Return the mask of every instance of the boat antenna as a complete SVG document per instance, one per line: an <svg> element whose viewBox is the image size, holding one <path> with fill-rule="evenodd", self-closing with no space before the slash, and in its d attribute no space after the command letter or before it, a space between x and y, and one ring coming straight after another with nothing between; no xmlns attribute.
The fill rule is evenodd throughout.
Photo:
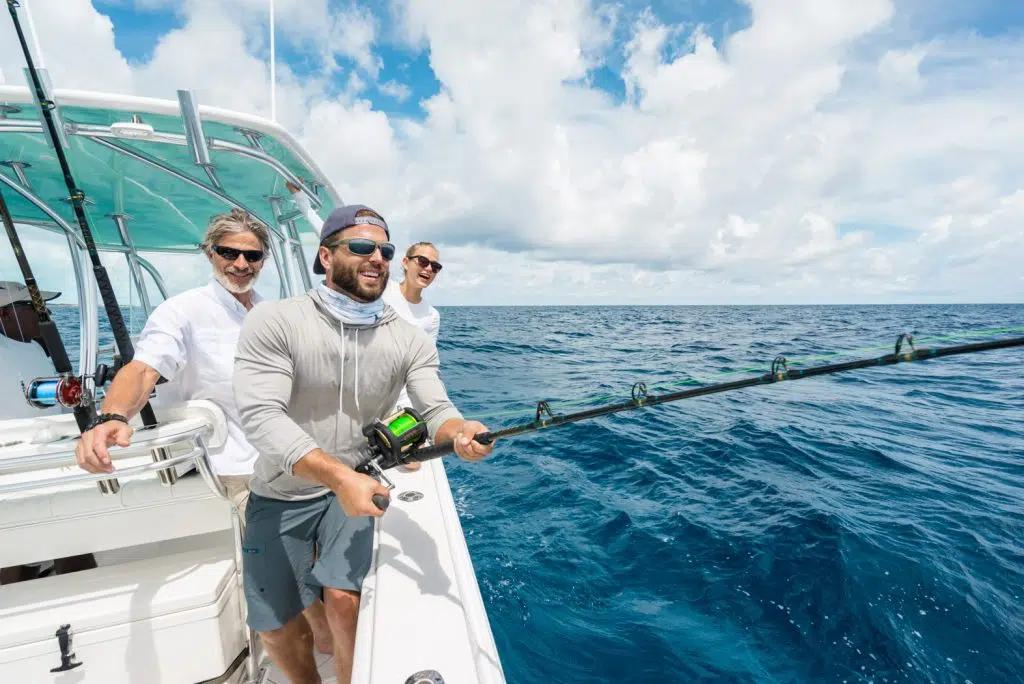
<svg viewBox="0 0 1024 684"><path fill-rule="evenodd" d="M270 48L270 90L271 120L276 123L276 69L275 46L275 21L274 0L269 0L269 26Z"/></svg>
<svg viewBox="0 0 1024 684"><path fill-rule="evenodd" d="M45 304L22 245L2 191L0 189L0 216L5 228L25 283L30 295L33 308L37 314L43 343L53 362L55 370L59 375L68 378L73 377L73 369L60 333ZM80 430L85 431L93 416L91 406L91 396L84 402L75 402L73 412Z"/></svg>
<svg viewBox="0 0 1024 684"><path fill-rule="evenodd" d="M770 372L744 379L659 395L649 395L643 382L632 385L631 400L564 415L554 415L547 401L539 401L533 421L499 430L475 435L474 440L482 444L490 444L500 438L512 437L633 409L746 388L829 374L970 353L1024 346L1024 337L936 348L915 348L912 335L902 332L897 338L893 353L877 357L799 369L790 369L784 356L777 356L772 362ZM406 463L430 460L454 452L453 443L449 441L426 447L420 446L425 440L426 428L415 411L405 410L380 422L367 426L363 431L368 440L369 458L357 467L358 471L376 477L389 484L383 471ZM374 495L374 502L383 510L390 501L382 495ZM904 342L910 347L909 352L903 349Z"/></svg>
<svg viewBox="0 0 1024 684"><path fill-rule="evenodd" d="M7 0L8 7L27 66L27 72L43 117L43 123L60 165L77 221L93 267L93 271L120 357L122 366L130 362L134 355L133 346L107 272L100 258L85 212L85 194L75 183L61 140L61 136L54 120L55 102L49 98L33 61L17 12L19 0ZM155 414L148 401L139 413L145 426L157 425ZM90 406L90 413L94 412L94 406Z"/></svg>

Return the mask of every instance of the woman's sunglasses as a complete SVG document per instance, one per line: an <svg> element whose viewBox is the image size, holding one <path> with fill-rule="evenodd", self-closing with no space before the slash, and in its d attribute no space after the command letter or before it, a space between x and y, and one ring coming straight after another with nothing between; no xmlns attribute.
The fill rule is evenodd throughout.
<svg viewBox="0 0 1024 684"><path fill-rule="evenodd" d="M422 255L415 255L410 258L416 261L421 268L431 267L435 273L439 273L443 267L439 262L433 261Z"/></svg>
<svg viewBox="0 0 1024 684"><path fill-rule="evenodd" d="M212 247L212 250L223 258L229 261L236 261L239 255L243 255L247 263L256 263L262 261L264 257L264 251L260 250L242 250L218 245Z"/></svg>
<svg viewBox="0 0 1024 684"><path fill-rule="evenodd" d="M345 244L349 252L355 255L365 257L371 256L378 247L384 260L389 261L394 258L396 247L391 243L387 242L379 243L367 238L352 238L340 240L329 245L327 245L330 250Z"/></svg>

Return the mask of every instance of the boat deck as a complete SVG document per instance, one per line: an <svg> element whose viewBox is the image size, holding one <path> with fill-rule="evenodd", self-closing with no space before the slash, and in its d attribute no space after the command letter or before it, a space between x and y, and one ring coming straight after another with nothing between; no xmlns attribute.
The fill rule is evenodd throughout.
<svg viewBox="0 0 1024 684"><path fill-rule="evenodd" d="M316 658L318 666L318 670L323 684L336 684L337 680L334 671L332 656L325 654L317 653ZM275 667L271 666L263 680L263 684L290 684L289 679L285 676Z"/></svg>

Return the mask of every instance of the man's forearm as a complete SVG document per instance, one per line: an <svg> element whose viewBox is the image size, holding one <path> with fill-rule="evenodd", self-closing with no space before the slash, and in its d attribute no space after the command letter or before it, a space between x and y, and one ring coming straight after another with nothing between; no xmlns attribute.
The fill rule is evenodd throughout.
<svg viewBox="0 0 1024 684"><path fill-rule="evenodd" d="M344 477L354 471L346 465L334 459L321 449L316 448L295 462L293 472L296 476L322 484L332 489L336 487Z"/></svg>
<svg viewBox="0 0 1024 684"><path fill-rule="evenodd" d="M130 418L136 414L145 404L156 383L159 378L159 374L156 370L141 362L134 360L119 370L104 398L102 409L103 413L115 413Z"/></svg>

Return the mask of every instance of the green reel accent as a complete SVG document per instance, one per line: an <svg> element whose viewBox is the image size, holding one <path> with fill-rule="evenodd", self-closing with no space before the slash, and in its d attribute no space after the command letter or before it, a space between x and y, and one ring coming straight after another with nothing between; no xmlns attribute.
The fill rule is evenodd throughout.
<svg viewBox="0 0 1024 684"><path fill-rule="evenodd" d="M363 428L363 434L367 437L371 458L377 459L382 470L404 463L408 454L423 444L428 436L428 430L421 416L414 409L406 408Z"/></svg>
<svg viewBox="0 0 1024 684"><path fill-rule="evenodd" d="M408 432L414 429L423 422L406 412L402 411L397 417L387 423L387 427L390 432L397 437L401 438Z"/></svg>

